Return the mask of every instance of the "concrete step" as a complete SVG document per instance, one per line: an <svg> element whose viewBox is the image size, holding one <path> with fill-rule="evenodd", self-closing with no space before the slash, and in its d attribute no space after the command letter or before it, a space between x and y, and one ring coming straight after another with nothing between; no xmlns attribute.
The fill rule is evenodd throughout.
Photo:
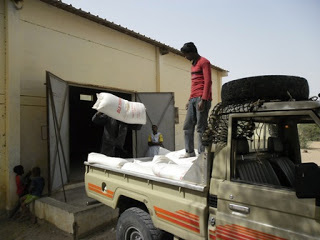
<svg viewBox="0 0 320 240"><path fill-rule="evenodd" d="M48 197L44 197L36 200L34 206L32 206L32 210L37 217L45 220L53 224L60 229L75 236L76 238L84 236L94 232L102 227L112 223L118 218L118 211L99 203L87 206L86 202L94 200L87 197L85 191L84 184L71 188L65 190L66 202L64 202L64 196L63 192L58 192Z"/></svg>

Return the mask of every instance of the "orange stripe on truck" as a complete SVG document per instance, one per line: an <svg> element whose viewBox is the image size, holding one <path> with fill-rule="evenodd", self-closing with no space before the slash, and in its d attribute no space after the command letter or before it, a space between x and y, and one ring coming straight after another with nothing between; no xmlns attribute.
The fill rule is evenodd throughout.
<svg viewBox="0 0 320 240"><path fill-rule="evenodd" d="M216 231L210 230L209 231L209 239L212 240L216 240Z"/></svg>
<svg viewBox="0 0 320 240"><path fill-rule="evenodd" d="M199 216L192 214L183 210L180 210L175 213L177 213L188 217L197 221L199 221Z"/></svg>
<svg viewBox="0 0 320 240"><path fill-rule="evenodd" d="M254 237L244 234L242 234L236 231L229 230L226 228L218 226L217 229L217 236L224 239L225 238L229 237L233 239L246 240L255 240L258 238Z"/></svg>
<svg viewBox="0 0 320 240"><path fill-rule="evenodd" d="M180 226L184 228L188 229L197 233L200 233L199 225L199 221L196 221L193 219L194 217L195 216L199 218L198 216L194 215L190 214L192 215L185 214L187 213L186 211L183 217L181 214L181 211L183 210L180 210L176 212L171 212L161 208L154 206L155 212L157 216L158 217L165 220ZM176 214L179 213L180 213L180 214Z"/></svg>
<svg viewBox="0 0 320 240"><path fill-rule="evenodd" d="M255 239L264 240L285 240L285 238L278 237L274 235L269 234L255 230L241 226L234 224L230 225L226 225L218 226L217 227L215 232L209 231L210 240L211 239L215 239L214 234L218 239L231 240L257 240Z"/></svg>
<svg viewBox="0 0 320 240"><path fill-rule="evenodd" d="M112 199L114 195L114 192L110 190L104 191L102 191L101 187L98 186L90 183L88 183L88 188L89 190L99 194L107 197Z"/></svg>
<svg viewBox="0 0 320 240"><path fill-rule="evenodd" d="M226 225L226 227L233 229L239 232L247 233L249 235L253 236L257 236L261 239L272 240L285 240L285 238L278 237L274 235L269 234L255 230L238 225L232 224L234 225Z"/></svg>

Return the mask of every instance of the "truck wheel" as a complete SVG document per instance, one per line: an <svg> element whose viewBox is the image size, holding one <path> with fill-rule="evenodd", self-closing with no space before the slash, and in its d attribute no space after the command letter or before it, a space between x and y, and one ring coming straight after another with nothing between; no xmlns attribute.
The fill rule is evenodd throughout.
<svg viewBox="0 0 320 240"><path fill-rule="evenodd" d="M164 232L159 229L155 228L152 222L150 215L146 212L141 209L136 207L132 207L123 212L120 216L118 220L117 226L116 237L117 240L158 240L162 239L162 236Z"/></svg>
<svg viewBox="0 0 320 240"><path fill-rule="evenodd" d="M222 102L224 105L231 104L241 103L260 100L264 100L268 101L275 100L287 101L291 99L291 97L296 100L307 100L309 97L309 88L308 83L306 79L301 77L280 75L266 75L264 76L258 76L239 79L228 82L223 85L221 93Z"/></svg>

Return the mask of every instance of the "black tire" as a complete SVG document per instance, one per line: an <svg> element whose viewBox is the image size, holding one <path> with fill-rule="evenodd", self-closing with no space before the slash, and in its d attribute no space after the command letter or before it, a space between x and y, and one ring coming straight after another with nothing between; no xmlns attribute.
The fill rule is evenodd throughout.
<svg viewBox="0 0 320 240"><path fill-rule="evenodd" d="M221 96L223 105L232 104L242 103L246 102L257 101L258 99L268 101L276 100L287 101L291 99L290 96L297 101L302 100L307 100L309 97L309 88L308 83L306 79L301 77L280 75L267 75L263 76L259 76L244 78L236 80L231 81L226 83L222 86Z"/></svg>
<svg viewBox="0 0 320 240"><path fill-rule="evenodd" d="M136 239L143 240L161 240L164 232L159 229L155 228L152 222L150 215L142 209L136 207L132 207L123 212L120 216L118 220L116 234L116 240L132 240Z"/></svg>

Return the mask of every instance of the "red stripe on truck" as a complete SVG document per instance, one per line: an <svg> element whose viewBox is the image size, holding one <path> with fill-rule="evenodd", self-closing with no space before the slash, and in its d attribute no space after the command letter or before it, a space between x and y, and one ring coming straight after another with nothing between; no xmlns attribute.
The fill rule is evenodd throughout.
<svg viewBox="0 0 320 240"><path fill-rule="evenodd" d="M180 226L184 228L186 228L197 233L200 233L199 225L199 221L197 221L193 220L194 216L198 217L195 215L191 216L193 215L184 214L184 216L181 215L180 216L182 210L180 210L176 212L171 212L161 208L154 206L155 212L157 216L158 217L165 220ZM180 214L176 214L179 212Z"/></svg>
<svg viewBox="0 0 320 240"><path fill-rule="evenodd" d="M89 190L99 194L107 197L111 199L113 198L114 194L114 192L110 190L104 191L102 191L101 187L98 186L90 183L88 183L88 188Z"/></svg>

